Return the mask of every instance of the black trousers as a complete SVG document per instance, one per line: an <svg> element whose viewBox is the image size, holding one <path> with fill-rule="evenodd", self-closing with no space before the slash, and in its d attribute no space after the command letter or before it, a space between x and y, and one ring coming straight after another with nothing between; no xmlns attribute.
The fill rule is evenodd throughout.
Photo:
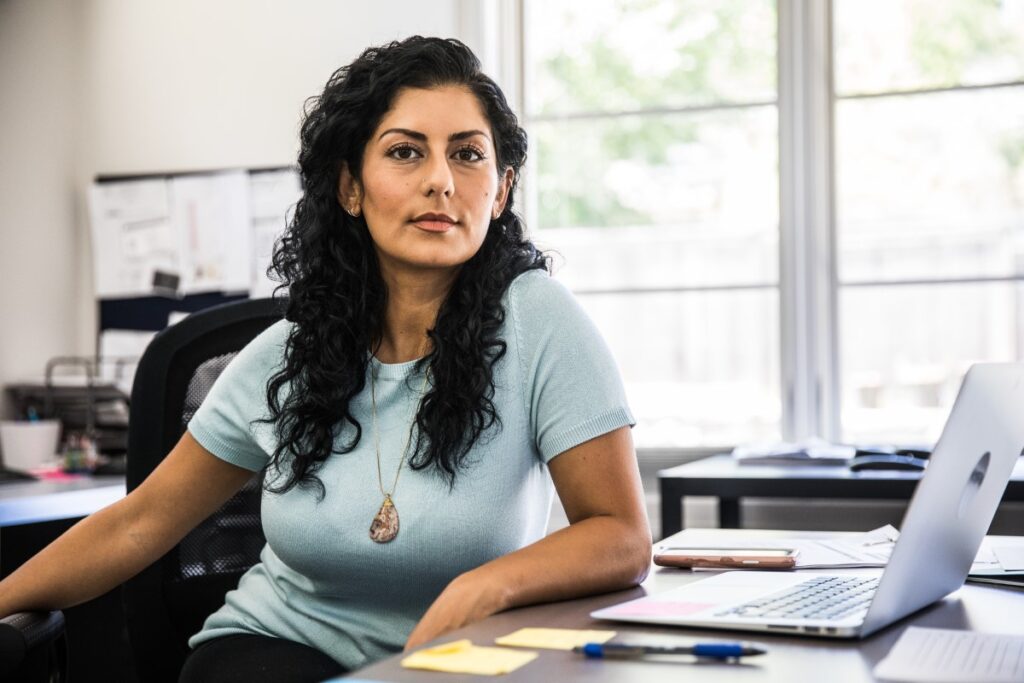
<svg viewBox="0 0 1024 683"><path fill-rule="evenodd" d="M318 683L328 678L346 673L343 667L327 655L309 646L283 639L258 635L240 634L213 639L200 644L188 657L180 675L179 683L274 683L286 681L290 683Z"/></svg>

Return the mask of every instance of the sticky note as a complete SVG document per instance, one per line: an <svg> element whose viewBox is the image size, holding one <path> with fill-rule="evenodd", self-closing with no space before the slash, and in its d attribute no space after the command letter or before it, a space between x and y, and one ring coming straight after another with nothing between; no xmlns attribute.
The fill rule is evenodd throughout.
<svg viewBox="0 0 1024 683"><path fill-rule="evenodd" d="M500 648L475 646L469 639L452 642L418 651L404 658L401 662L403 668L418 669L452 673L463 673L483 675L498 675L512 672L536 658L538 653Z"/></svg>
<svg viewBox="0 0 1024 683"><path fill-rule="evenodd" d="M575 647L584 645L588 643L605 643L616 635L616 631L596 630L582 630L555 628L522 628L515 632L495 639L495 643L500 645L507 646L541 648L563 650L571 650Z"/></svg>

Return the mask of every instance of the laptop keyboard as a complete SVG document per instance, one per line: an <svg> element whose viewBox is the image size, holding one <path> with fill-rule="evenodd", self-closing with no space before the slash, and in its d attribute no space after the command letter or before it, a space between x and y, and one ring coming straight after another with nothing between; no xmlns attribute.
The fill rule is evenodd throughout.
<svg viewBox="0 0 1024 683"><path fill-rule="evenodd" d="M879 578L848 576L823 576L810 579L785 590L765 596L718 613L717 616L734 616L764 618L810 619L838 620L860 613L865 613L879 583Z"/></svg>

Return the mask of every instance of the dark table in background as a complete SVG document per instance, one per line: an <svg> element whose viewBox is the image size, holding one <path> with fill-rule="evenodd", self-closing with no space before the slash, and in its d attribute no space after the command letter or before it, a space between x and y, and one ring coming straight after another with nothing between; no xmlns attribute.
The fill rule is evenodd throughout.
<svg viewBox="0 0 1024 683"><path fill-rule="evenodd" d="M790 466L739 465L729 454L719 454L659 472L661 532L664 538L684 529L682 499L686 496L710 496L719 498L719 524L721 528L742 528L740 501L743 497L910 500L922 472L883 470L852 472L845 466L798 465ZM1019 462L1006 489L1003 501L1024 501L1024 466Z"/></svg>

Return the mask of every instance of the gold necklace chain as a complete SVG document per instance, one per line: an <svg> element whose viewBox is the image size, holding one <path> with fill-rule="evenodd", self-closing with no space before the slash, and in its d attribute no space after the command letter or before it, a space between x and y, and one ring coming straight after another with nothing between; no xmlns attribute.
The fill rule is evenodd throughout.
<svg viewBox="0 0 1024 683"><path fill-rule="evenodd" d="M371 406L372 422L374 433L379 488L385 499L390 499L394 494L407 455L415 425L415 411L411 421L405 444L403 448L401 458L390 491L384 491L381 467L381 454L379 432L377 424L377 416L375 396L375 389L376 371L371 370ZM429 375L429 369L425 369L423 381L413 410L416 411L424 395Z"/></svg>

